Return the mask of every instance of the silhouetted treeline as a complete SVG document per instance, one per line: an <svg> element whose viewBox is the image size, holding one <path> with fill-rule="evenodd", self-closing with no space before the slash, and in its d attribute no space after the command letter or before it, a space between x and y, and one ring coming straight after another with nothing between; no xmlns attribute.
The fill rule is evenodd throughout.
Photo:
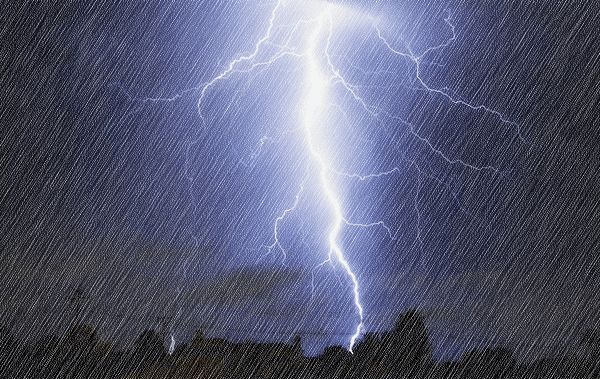
<svg viewBox="0 0 600 379"><path fill-rule="evenodd" d="M307 357L303 355L300 338L296 337L292 343L235 343L215 338L207 338L199 331L189 343L180 345L171 354L167 354L161 336L153 330L144 330L130 349L119 349L99 338L94 328L87 325L75 325L62 337L49 336L42 338L32 344L24 345L12 337L9 330L0 327L0 378L241 378L370 378L587 378L600 378L600 339L596 333L583 334L580 342L582 349L579 354L537 361L527 364L519 364L510 350L503 348L491 348L469 352L458 361L438 363L433 360L431 346L423 317L416 311L409 311L400 316L392 330L382 333L367 333L355 347L353 355L342 347L329 347L319 357Z"/></svg>

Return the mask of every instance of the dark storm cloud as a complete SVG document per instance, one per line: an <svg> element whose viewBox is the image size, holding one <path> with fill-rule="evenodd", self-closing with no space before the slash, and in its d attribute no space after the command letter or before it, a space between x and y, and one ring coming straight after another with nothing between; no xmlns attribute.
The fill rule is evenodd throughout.
<svg viewBox="0 0 600 379"><path fill-rule="evenodd" d="M260 302L270 299L279 291L284 291L291 285L301 277L301 273L297 271L283 268L279 269L259 267L245 267L226 274L222 274L212 280L203 279L204 284L194 290L194 295L198 296L198 300L213 303L232 304L255 301Z"/></svg>

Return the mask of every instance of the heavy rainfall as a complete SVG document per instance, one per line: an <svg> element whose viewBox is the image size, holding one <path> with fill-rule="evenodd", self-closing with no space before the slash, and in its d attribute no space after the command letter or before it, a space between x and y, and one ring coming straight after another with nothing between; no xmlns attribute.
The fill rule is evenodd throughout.
<svg viewBox="0 0 600 379"><path fill-rule="evenodd" d="M1 6L0 204L0 377L13 378L334 378L497 378L596 377L600 375L600 232L599 40L600 8L594 2L434 1L221 0L217 1L95 2L14 2Z"/></svg>

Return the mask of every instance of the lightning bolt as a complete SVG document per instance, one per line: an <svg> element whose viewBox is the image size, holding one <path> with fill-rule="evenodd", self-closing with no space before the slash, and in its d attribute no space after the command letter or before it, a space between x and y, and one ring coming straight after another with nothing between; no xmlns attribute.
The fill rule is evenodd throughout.
<svg viewBox="0 0 600 379"><path fill-rule="evenodd" d="M203 109L207 94L220 82L228 80L235 75L247 75L256 70L265 69L284 58L293 58L304 67L304 91L302 103L302 117L298 130L286 130L284 134L302 132L311 164L315 168L318 187L331 212L328 229L323 233L327 235L328 255L326 260L313 268L312 289L314 293L315 272L327 263L340 265L352 287L352 297L358 320L349 341L348 350L352 351L364 328L364 311L358 277L345 255L339 241L343 227L370 228L382 228L390 239L395 240L397 232L382 220L367 222L357 222L346 217L334 178L338 177L365 182L401 173L402 169L396 166L377 172L364 173L344 172L335 168L327 153L332 148L318 138L320 131L327 127L328 107L334 106L347 117L342 108L330 99L329 92L334 86L340 86L369 117L384 125L389 120L400 122L415 139L450 166L457 165L472 171L488 171L494 174L500 174L502 170L492 165L476 165L442 150L426 137L420 134L418 128L409 121L371 104L360 95L360 88L345 78L341 70L336 67L329 52L333 30L335 5L328 2L311 1L306 3L317 7L316 17L302 18L292 23L278 23L278 17L284 6L291 1L278 0L271 11L264 34L258 38L252 50L228 62L225 68L206 82L167 97L135 97L119 86L120 90L131 100L143 103L172 102L192 93L198 93L197 106L202 125L206 125ZM449 12L444 20L452 35L440 44L426 48L421 54L416 54L410 45L402 41L402 47L395 47L386 36L382 28L373 20L371 25L378 41L392 54L407 61L414 68L415 88L443 98L452 104L465 107L475 112L484 112L495 117L503 124L515 129L516 138L525 143L520 125L493 108L464 100L445 87L437 88L429 84L422 75L422 64L430 54L448 48L457 38L456 29ZM472 216L462 205L458 196L448 183L419 166L416 161L405 158L404 162L417 173L414 207L416 218L416 231L415 242L422 250L424 243L421 233L421 211L417 202L425 180L429 179L449 193L463 213ZM303 193L306 183L312 176L307 174L295 196L273 221L271 241L261 247L269 254L276 250L281 252L283 265L288 254L280 238L282 224L296 210L303 199ZM258 157L267 143L277 143L283 138L266 135L260 138L258 146L252 153L248 161L239 162L245 166ZM295 35L307 24L312 28L308 32L306 45L301 49L292 42ZM192 147L199 142L193 139L187 147L185 174L191 186L194 179L189 169ZM276 37L278 30L291 27L286 38ZM358 68L364 74L379 74L379 71L370 71ZM276 49L264 55L267 46Z"/></svg>
<svg viewBox="0 0 600 379"><path fill-rule="evenodd" d="M328 71L331 67L329 56L326 52L330 42L332 21L331 5L325 5L317 18L309 20L300 20L296 26L302 23L314 23L314 29L309 37L306 49L301 53L296 53L295 56L303 58L306 66L305 82L306 88L305 99L302 109L303 116L302 127L310 156L317 168L321 191L329 206L333 215L327 236L327 240L329 248L327 261L317 266L316 269L327 262L337 262L345 272L352 285L353 300L359 321L350 339L349 346L350 352L363 329L364 309L361 300L359 282L339 243L339 235L344 224L354 226L368 227L378 225L382 223L366 224L351 223L345 219L340 200L330 176L332 169L324 147L320 146L315 135L324 125L324 104L328 104L328 90L334 79L344 80L335 70L332 75L323 71L324 65ZM279 236L279 227L286 217L297 208L303 189L302 185L291 207L286 209L276 218L273 228L273 241L270 245L265 246L269 254L276 248L282 252L284 261L287 256L286 249L282 246ZM273 24L277 9L282 5L278 2L272 14L266 36L261 37L253 53L232 61L227 70L208 83L207 88L236 70L236 65L257 55L261 44L266 42L273 28ZM260 140L260 148L270 137L265 136ZM321 60L324 55L328 63L323 65ZM327 41L326 46L319 46L323 41ZM289 49L284 45L282 51ZM319 53L320 49L324 49L324 53ZM271 58L269 64L275 61ZM203 89L201 97L205 94ZM257 64L251 66L256 68Z"/></svg>
<svg viewBox="0 0 600 379"><path fill-rule="evenodd" d="M329 45L332 21L331 6L327 5L323 11L311 36L306 52L307 69L306 82L308 88L303 109L304 119L304 129L309 152L318 167L321 187L324 195L333 213L333 219L328 233L329 253L329 259L334 258L341 266L352 283L353 299L359 318L359 322L350 340L349 349L351 351L363 328L364 310L361 302L359 285L357 277L346 258L339 244L338 239L345 220L339 198L330 177L331 165L324 149L319 147L315 140L315 130L323 125L322 117L323 111L323 104L327 104L327 91L332 79L323 73L318 53L318 47L325 28L327 32L327 45Z"/></svg>

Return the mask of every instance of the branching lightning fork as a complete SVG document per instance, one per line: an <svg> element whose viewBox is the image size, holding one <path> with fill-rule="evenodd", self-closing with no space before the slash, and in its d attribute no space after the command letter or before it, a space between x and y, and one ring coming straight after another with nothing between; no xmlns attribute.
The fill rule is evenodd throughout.
<svg viewBox="0 0 600 379"><path fill-rule="evenodd" d="M328 96L329 89L334 86L341 86L367 115L381 123L390 120L400 121L412 136L449 165L459 165L469 170L499 173L499 169L493 166L477 166L458 158L454 158L434 145L429 139L419 134L417 128L410 122L370 104L361 97L359 87L349 82L334 64L330 51L334 20L334 5L328 2L309 2L320 7L316 17L278 23L282 9L290 0L278 0L271 11L266 31L257 41L252 51L230 61L224 70L205 83L168 97L156 97L136 98L121 89L130 99L142 102L174 101L189 93L199 93L197 107L202 123L206 123L203 112L204 102L208 93L220 82L228 80L235 74L247 74L255 70L267 68L284 57L297 58L297 64L306 66L304 80L306 87L302 109L301 128L312 163L316 168L319 188L330 209L332 216L326 233L329 253L327 259L313 269L312 287L314 292L314 273L326 263L336 264L340 266L351 284L354 304L359 319L349 341L350 352L363 331L364 309L361 299L359 280L340 246L339 237L343 227L383 228L390 239L396 239L397 232L383 221L359 222L350 220L344 215L343 206L334 184L333 176L345 177L349 180L368 181L401 173L400 167L392 167L381 172L365 173L350 173L337 170L331 163L324 148L314 141L319 128L327 128L325 114L328 106L335 105ZM378 39L389 52L409 62L414 67L416 86L434 95L441 96L453 104L463 106L474 111L488 113L516 130L516 136L524 142L519 125L490 107L471 103L459 98L446 88L433 88L421 75L421 65L427 55L450 46L458 38L449 13L445 20L451 31L451 37L438 45L427 48L419 55L415 54L410 45L404 43L401 49L395 48L378 25L373 22L372 26ZM280 228L288 216L296 210L301 202L308 175L303 181L289 207L283 210L273 222L273 235L270 243L262 246L270 254L275 250L281 251L284 263L288 253L280 240ZM424 247L420 229L421 217L418 200L424 177L434 181L448 191L464 213L471 215L460 203L457 195L448 184L422 169L415 161L411 160L407 164L416 169L418 184L414 200L414 206L417 217L417 231L414 242ZM306 25L312 26L307 45L298 52L298 47L291 46L293 37ZM281 139L263 135L251 159L256 159L265 143L275 143ZM284 43L274 41L274 30L292 26ZM186 175L189 181L193 180L188 167L191 158L190 147L197 142L192 141L187 150ZM265 58L260 57L265 45L277 48Z"/></svg>

